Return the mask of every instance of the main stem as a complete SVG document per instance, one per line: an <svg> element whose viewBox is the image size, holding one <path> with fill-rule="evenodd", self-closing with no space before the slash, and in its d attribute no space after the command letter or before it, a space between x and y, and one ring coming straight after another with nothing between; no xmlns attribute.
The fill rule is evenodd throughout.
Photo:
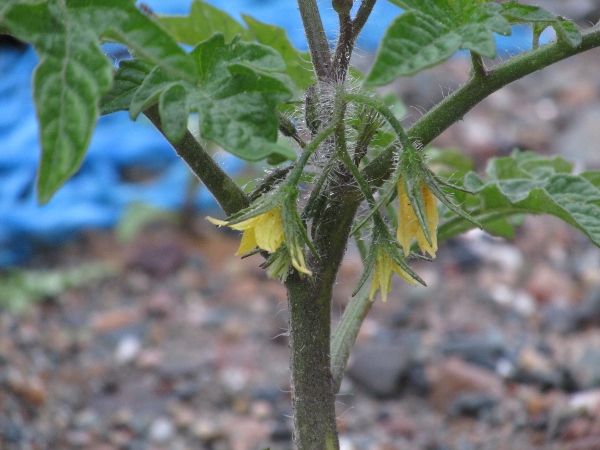
<svg viewBox="0 0 600 450"><path fill-rule="evenodd" d="M328 225L319 227L315 235L314 243L320 259L310 260L315 278L301 277L296 273L289 276L286 283L290 321L290 344L292 379L292 399L294 412L295 440L299 450L324 450L337 449L339 445L337 435L335 415L335 398L336 388L331 371L330 348L331 324L331 304L334 282L345 251L354 214L356 210L356 196L360 194L352 187L341 185L333 195L336 199L330 202L320 222ZM338 221L338 217L345 217L344 221Z"/></svg>

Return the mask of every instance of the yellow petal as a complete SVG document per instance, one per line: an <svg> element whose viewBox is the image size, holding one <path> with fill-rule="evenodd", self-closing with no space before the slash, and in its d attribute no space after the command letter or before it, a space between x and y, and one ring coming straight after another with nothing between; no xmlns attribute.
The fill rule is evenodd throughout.
<svg viewBox="0 0 600 450"><path fill-rule="evenodd" d="M299 272L304 273L308 275L313 275L306 265L305 259L302 251L300 247L296 246L295 252L291 253L291 259L293 267Z"/></svg>
<svg viewBox="0 0 600 450"><path fill-rule="evenodd" d="M235 224L227 225L231 228L235 230L243 231L252 228L256 226L257 222L259 222L261 217L262 217L262 213L261 215L255 216Z"/></svg>
<svg viewBox="0 0 600 450"><path fill-rule="evenodd" d="M405 256L408 256L410 249L410 244L414 235L410 233L411 225L411 218L415 215L405 190L404 184L402 179L400 179L397 184L397 188L399 204L398 213L398 220L397 239L404 251Z"/></svg>
<svg viewBox="0 0 600 450"><path fill-rule="evenodd" d="M376 292L378 288L379 274L378 275L379 269L378 265L377 261L376 261L374 270L372 275L371 282L371 287L369 297L370 300L373 300Z"/></svg>
<svg viewBox="0 0 600 450"><path fill-rule="evenodd" d="M379 281L378 281L380 288L382 297L382 301L385 302L387 298L387 293L391 291L391 274L392 270L391 263L391 257L387 253L383 252L379 252L377 258L377 262L379 265Z"/></svg>
<svg viewBox="0 0 600 450"><path fill-rule="evenodd" d="M427 240L423 230L419 227L416 231L416 236L419 247L421 251L429 254L433 258L435 258L435 253L436 249L431 246ZM432 233L432 242L435 235L436 234Z"/></svg>
<svg viewBox="0 0 600 450"><path fill-rule="evenodd" d="M237 256L240 256L250 252L256 248L257 246L254 229L249 229L243 232L241 240L240 245L236 253Z"/></svg>
<svg viewBox="0 0 600 450"><path fill-rule="evenodd" d="M213 224L219 226L227 226L229 222L221 220L213 218L209 216L207 216L206 219L207 220Z"/></svg>
<svg viewBox="0 0 600 450"><path fill-rule="evenodd" d="M423 185L422 190L428 222L428 225L431 237L432 244L432 248L434 252L438 250L437 239L437 228L439 220L437 202L436 198L431 191L427 186ZM435 254L431 256L435 257Z"/></svg>
<svg viewBox="0 0 600 450"><path fill-rule="evenodd" d="M277 250L284 240L284 233L281 215L278 208L277 208L259 216L259 219L254 227L255 231L256 241L259 247L271 253Z"/></svg>

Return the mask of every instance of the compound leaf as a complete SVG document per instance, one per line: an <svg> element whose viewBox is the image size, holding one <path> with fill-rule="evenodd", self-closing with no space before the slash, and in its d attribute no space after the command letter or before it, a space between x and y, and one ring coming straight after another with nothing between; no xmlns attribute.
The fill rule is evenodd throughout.
<svg viewBox="0 0 600 450"><path fill-rule="evenodd" d="M600 247L600 188L594 182L600 179L597 173L590 172L580 175L570 173L572 166L561 158L546 159L531 152L514 152L511 157L491 160L486 171L488 180L484 180L472 172L466 175L464 181L464 186L474 192L478 203L470 213L483 223L485 229L492 232L499 231L505 235L509 235L511 225L508 219L525 214L551 214L579 229L591 239L594 244ZM446 237L460 231L464 231L472 227L465 220L453 218L440 227L440 234Z"/></svg>
<svg viewBox="0 0 600 450"><path fill-rule="evenodd" d="M474 0L389 0L406 11L396 18L388 28L380 45L373 68L367 78L366 83L372 85L382 85L390 82L397 77L410 75L443 62L459 49L469 50L492 59L496 54L496 47L494 39L494 33L509 35L511 31L509 21L502 16L503 9L499 4Z"/></svg>
<svg viewBox="0 0 600 450"><path fill-rule="evenodd" d="M38 180L38 198L41 203L47 202L59 187L76 172L84 156L99 114L99 101L110 87L112 80L112 66L100 48L98 40L102 38L125 43L143 58L163 68L174 75L192 81L197 78L196 67L193 61L160 26L137 10L133 2L118 0L104 0L100 2L89 0L54 0L33 2L11 2L0 7L0 19L11 34L34 45L40 60L34 75L34 100L40 125L40 136L42 151Z"/></svg>

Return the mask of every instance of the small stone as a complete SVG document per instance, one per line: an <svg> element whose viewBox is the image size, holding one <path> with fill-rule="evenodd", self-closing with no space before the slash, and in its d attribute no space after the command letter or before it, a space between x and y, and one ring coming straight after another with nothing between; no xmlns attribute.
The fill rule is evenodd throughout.
<svg viewBox="0 0 600 450"><path fill-rule="evenodd" d="M38 377L33 376L25 378L18 371L14 370L15 371L8 371L6 381L9 387L15 395L19 396L32 406L40 406L44 404L46 400L47 392L43 381Z"/></svg>
<svg viewBox="0 0 600 450"><path fill-rule="evenodd" d="M498 398L495 396L483 393L484 394L472 393L462 393L455 397L448 410L449 414L455 416L465 416L475 418L480 418L482 414L490 411L498 404Z"/></svg>
<svg viewBox="0 0 600 450"><path fill-rule="evenodd" d="M581 387L588 388L600 387L600 349L595 348L590 346L591 347L585 348L575 367L578 379L581 383Z"/></svg>
<svg viewBox="0 0 600 450"><path fill-rule="evenodd" d="M570 409L576 412L584 411L591 415L596 415L600 414L600 389L594 389L573 394L569 400L568 404Z"/></svg>
<svg viewBox="0 0 600 450"><path fill-rule="evenodd" d="M129 445L133 439L131 431L126 429L118 429L116 430L112 430L109 434L108 440L113 445L118 448L129 448Z"/></svg>
<svg viewBox="0 0 600 450"><path fill-rule="evenodd" d="M127 335L120 340L118 344L114 355L115 361L119 364L126 364L134 360L140 351L142 346L142 344L139 338L135 336L131 335Z"/></svg>
<svg viewBox="0 0 600 450"><path fill-rule="evenodd" d="M101 333L109 332L114 330L131 326L137 323L141 320L141 315L138 309L121 309L117 310L111 310L102 312L98 312L93 315L91 321L91 328L95 331Z"/></svg>
<svg viewBox="0 0 600 450"><path fill-rule="evenodd" d="M258 400L260 401L255 401L251 403L250 408L250 412L251 416L257 419L261 420L265 420L269 418L273 415L273 407L271 403L264 401Z"/></svg>
<svg viewBox="0 0 600 450"><path fill-rule="evenodd" d="M164 351L160 349L156 348L151 348L147 349L142 349L138 354L135 361L137 367L144 370L156 369L161 365L164 359Z"/></svg>
<svg viewBox="0 0 600 450"><path fill-rule="evenodd" d="M152 317L161 318L172 314L177 306L177 298L169 290L161 289L151 295L148 301L146 308L147 313Z"/></svg>
<svg viewBox="0 0 600 450"><path fill-rule="evenodd" d="M90 433L86 431L82 430L72 430L67 432L66 438L72 448L88 448L92 442L92 437Z"/></svg>
<svg viewBox="0 0 600 450"><path fill-rule="evenodd" d="M7 443L12 444L19 444L25 437L25 431L23 427L19 424L15 422L6 420L0 420L0 435Z"/></svg>
<svg viewBox="0 0 600 450"><path fill-rule="evenodd" d="M173 418L174 423L177 428L184 429L189 428L193 423L196 416L194 410L190 408L177 403L171 410L171 414Z"/></svg>
<svg viewBox="0 0 600 450"><path fill-rule="evenodd" d="M197 419L193 424L191 428L191 434L195 437L206 443L210 443L223 438L225 435L222 429L216 422L209 419Z"/></svg>
<svg viewBox="0 0 600 450"><path fill-rule="evenodd" d="M430 398L432 403L435 408L441 411L447 411L450 407L457 396L465 392L476 393L484 393L499 398L503 396L505 388L502 381L497 374L467 363L456 357L451 357L427 368L428 375L431 382L431 391Z"/></svg>
<svg viewBox="0 0 600 450"><path fill-rule="evenodd" d="M149 439L153 442L158 444L162 444L166 443L173 437L174 431L174 425L169 419L164 417L161 417L154 420L150 426L149 433Z"/></svg>
<svg viewBox="0 0 600 450"><path fill-rule="evenodd" d="M288 425L288 424L282 421L277 421L277 422L270 432L270 436L271 440L276 441L287 441L291 440L293 435L292 431Z"/></svg>
<svg viewBox="0 0 600 450"><path fill-rule="evenodd" d="M90 409L84 409L76 414L73 420L74 426L81 430L85 430L96 427L99 423L99 419L97 413Z"/></svg>
<svg viewBox="0 0 600 450"><path fill-rule="evenodd" d="M126 408L121 408L112 415L111 420L112 425L116 427L128 427L131 423L133 419L133 414L130 409Z"/></svg>
<svg viewBox="0 0 600 450"><path fill-rule="evenodd" d="M350 364L347 373L351 380L361 385L370 394L379 398L388 398L397 395L400 391L402 387L402 382L406 375L408 369L410 368L409 351L403 346L388 344L383 345L379 344L364 347L356 351Z"/></svg>

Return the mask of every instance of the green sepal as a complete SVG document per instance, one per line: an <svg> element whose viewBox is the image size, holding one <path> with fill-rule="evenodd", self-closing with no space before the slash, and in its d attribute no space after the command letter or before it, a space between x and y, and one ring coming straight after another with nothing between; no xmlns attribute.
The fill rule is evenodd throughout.
<svg viewBox="0 0 600 450"><path fill-rule="evenodd" d="M456 214L475 225L477 227L481 229L484 227L474 218L449 199L447 195L440 189L437 179L438 178L428 169L423 172L423 181L436 198L442 202L446 207ZM466 188L461 190L471 193L474 192ZM457 188L453 185L449 186L453 188Z"/></svg>
<svg viewBox="0 0 600 450"><path fill-rule="evenodd" d="M357 285L352 294L353 297L358 293L365 283L369 278L372 272L376 260L377 248L373 241L372 244L369 248L368 254L366 258L363 262L364 267L363 272L359 280Z"/></svg>

